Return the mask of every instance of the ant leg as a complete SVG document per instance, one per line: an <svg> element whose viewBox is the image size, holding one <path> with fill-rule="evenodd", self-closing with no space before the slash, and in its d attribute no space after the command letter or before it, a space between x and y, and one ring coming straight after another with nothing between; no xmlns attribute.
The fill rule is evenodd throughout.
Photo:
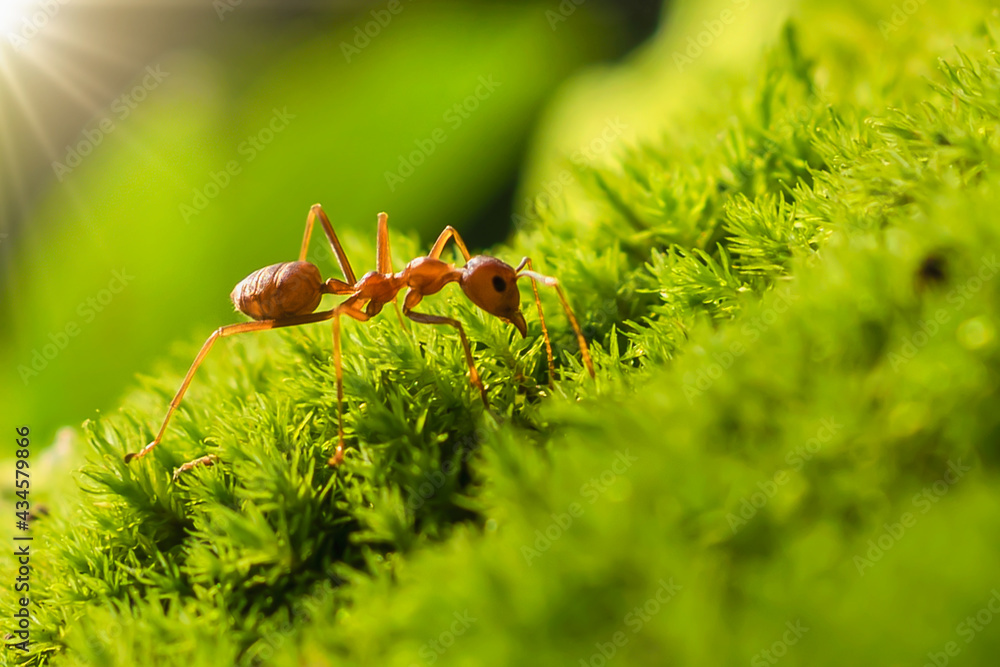
<svg viewBox="0 0 1000 667"><path fill-rule="evenodd" d="M181 401L192 380L194 374L218 338L244 333L274 329L322 321L331 318L335 310L330 310L287 318L282 320L266 320L240 323L228 325L218 329L210 335L202 347L188 371L177 393L171 402L161 427L154 440L143 448L139 452L126 454L124 461L128 463L144 456L159 444L163 437L171 417Z"/></svg>
<svg viewBox="0 0 1000 667"><path fill-rule="evenodd" d="M377 250L377 272L383 275L391 275L395 273L392 265L391 246L388 231L387 214L383 212L378 215ZM394 309L401 326L405 331L406 325L399 307L397 295L393 300Z"/></svg>
<svg viewBox="0 0 1000 667"><path fill-rule="evenodd" d="M348 258L328 218L320 204L314 204L310 209L306 223L305 231L298 261L304 261L306 257L309 243L315 220L318 217L329 242L348 285L352 286L356 284L357 280Z"/></svg>
<svg viewBox="0 0 1000 667"><path fill-rule="evenodd" d="M217 455L206 455L185 463L174 470L172 479L176 482L180 475L196 467L203 465L207 467L210 467L218 463L219 459Z"/></svg>
<svg viewBox="0 0 1000 667"><path fill-rule="evenodd" d="M453 327L458 330L469 370L471 383L478 388L483 402L488 413L490 409L487 394L485 388L474 363L469 342L462 325L459 321L450 318L415 312L411 309L422 300L422 295L412 290L405 297L403 312L406 316L416 322L426 324L445 324Z"/></svg>
<svg viewBox="0 0 1000 667"><path fill-rule="evenodd" d="M391 275L393 272L390 241L388 231L387 214L383 212L378 214L377 245L377 272L384 275Z"/></svg>
<svg viewBox="0 0 1000 667"><path fill-rule="evenodd" d="M393 309L397 316L397 318L403 331L408 334L410 333L410 330L405 320L404 320L402 311L399 305L398 295L392 299Z"/></svg>
<svg viewBox="0 0 1000 667"><path fill-rule="evenodd" d="M546 323L538 289L537 282L534 277L531 277L531 284L539 316L546 350L549 373L549 386L554 387L555 372L554 357L550 338ZM526 267L530 270L532 266L531 258L525 257L515 270L517 274Z"/></svg>
<svg viewBox="0 0 1000 667"><path fill-rule="evenodd" d="M564 309L577 337L583 360L592 378L596 377L594 368L587 344L577 320L558 279L537 273L530 269L522 270L523 266L530 266L530 259L525 258L518 269L517 278L526 276L556 290Z"/></svg>
<svg viewBox="0 0 1000 667"><path fill-rule="evenodd" d="M321 288L323 294L342 295L353 295L356 290L355 286L348 284L343 281L333 278L328 278Z"/></svg>
<svg viewBox="0 0 1000 667"><path fill-rule="evenodd" d="M328 466L336 466L340 464L343 458L345 439L343 420L343 375L342 364L340 314L344 314L362 322L369 320L371 316L356 307L350 299L337 307L333 312L332 330L333 334L333 349L338 405L338 444L335 452L328 462Z"/></svg>
<svg viewBox="0 0 1000 667"><path fill-rule="evenodd" d="M461 252L466 262L470 260L471 256L464 242L458 232L450 225L445 228L436 241L427 257L435 259L439 259L445 246L449 240L453 239Z"/></svg>

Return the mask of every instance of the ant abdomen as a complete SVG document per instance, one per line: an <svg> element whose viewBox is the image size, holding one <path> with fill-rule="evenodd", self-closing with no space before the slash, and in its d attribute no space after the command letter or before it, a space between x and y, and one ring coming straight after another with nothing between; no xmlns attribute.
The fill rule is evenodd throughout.
<svg viewBox="0 0 1000 667"><path fill-rule="evenodd" d="M230 295L233 303L237 309L255 320L278 319L312 313L319 305L323 292L323 283L319 269L314 264L304 261L296 261L271 265L254 272L237 284Z"/></svg>

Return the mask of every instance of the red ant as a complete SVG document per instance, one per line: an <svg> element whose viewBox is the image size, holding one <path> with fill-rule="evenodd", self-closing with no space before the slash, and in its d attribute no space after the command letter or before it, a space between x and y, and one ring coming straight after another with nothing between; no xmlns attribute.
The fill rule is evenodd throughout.
<svg viewBox="0 0 1000 667"><path fill-rule="evenodd" d="M478 307L512 325L525 337L527 332L526 320L520 310L520 294L515 282L524 276L531 279L545 343L550 379L555 376L553 355L536 282L555 288L577 337L584 362L591 376L595 376L593 364L582 331L557 279L531 271L531 260L526 258L515 268L494 257L471 255L457 231L449 225L440 235L428 255L411 260L398 274L393 271L386 213L378 214L377 249L377 270L365 274L359 282L331 224L320 204L310 208L298 261L275 264L251 273L235 287L230 296L237 309L255 320L221 327L210 335L195 358L169 408L159 431L154 440L139 451L125 455L125 463L144 456L161 442L171 417L191 382L193 375L217 339L238 334L332 320L335 370L338 401L338 445L327 465L335 466L342 461L344 452L343 393L340 317L344 315L363 322L379 314L387 303L396 301L399 292L406 288L402 313L417 323L447 325L458 329L472 384L477 388L488 411L489 405L485 388L475 366L469 343L462 324L458 320L414 311L424 297L438 292L449 283L457 282L466 296ZM320 220L346 281L333 278L323 281L319 269L305 259L316 217ZM459 269L439 259L447 242L453 239L467 263ZM315 312L324 294L347 295L347 299L331 310ZM183 464L174 476L197 465L212 465L218 459L211 455Z"/></svg>

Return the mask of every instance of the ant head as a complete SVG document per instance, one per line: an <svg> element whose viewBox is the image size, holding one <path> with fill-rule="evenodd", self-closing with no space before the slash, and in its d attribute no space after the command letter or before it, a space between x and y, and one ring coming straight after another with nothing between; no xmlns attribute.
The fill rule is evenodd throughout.
<svg viewBox="0 0 1000 667"><path fill-rule="evenodd" d="M524 337L527 331L525 319L520 310L520 293L516 284L517 274L514 268L498 259L484 256L478 256L471 259L462 270L460 285L463 291L472 302L487 312L515 326Z"/></svg>

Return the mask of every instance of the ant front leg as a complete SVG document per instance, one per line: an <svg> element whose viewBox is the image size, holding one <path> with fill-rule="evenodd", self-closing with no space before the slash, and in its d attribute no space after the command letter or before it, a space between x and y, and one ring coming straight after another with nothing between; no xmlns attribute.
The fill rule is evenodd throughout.
<svg viewBox="0 0 1000 667"><path fill-rule="evenodd" d="M537 282L534 278L529 276L531 280L532 289L540 321L546 351L549 374L549 384L550 388L554 386L555 372L554 357L549 333L547 327L538 289ZM525 257L515 270L515 273L520 273L526 266L529 270L533 267L530 258Z"/></svg>
<svg viewBox="0 0 1000 667"><path fill-rule="evenodd" d="M532 280L534 286L536 280L544 285L555 289L566 314L576 335L584 363L591 377L596 378L595 371L588 346L576 317L557 278L540 274L531 269L531 258L524 258L517 268L517 278L528 277ZM541 315L541 305L536 286L535 291L536 302ZM550 364L552 363L551 352L549 350ZM546 342L548 346L548 337L546 331ZM543 319L543 330L545 328Z"/></svg>
<svg viewBox="0 0 1000 667"><path fill-rule="evenodd" d="M412 289L405 296L403 312L406 316L417 323L439 325L444 324L456 328L459 333L470 375L470 381L478 390L488 413L490 409L487 394L483 383L474 363L469 342L463 327L459 321L450 318L415 312L411 310L422 300L423 295Z"/></svg>

